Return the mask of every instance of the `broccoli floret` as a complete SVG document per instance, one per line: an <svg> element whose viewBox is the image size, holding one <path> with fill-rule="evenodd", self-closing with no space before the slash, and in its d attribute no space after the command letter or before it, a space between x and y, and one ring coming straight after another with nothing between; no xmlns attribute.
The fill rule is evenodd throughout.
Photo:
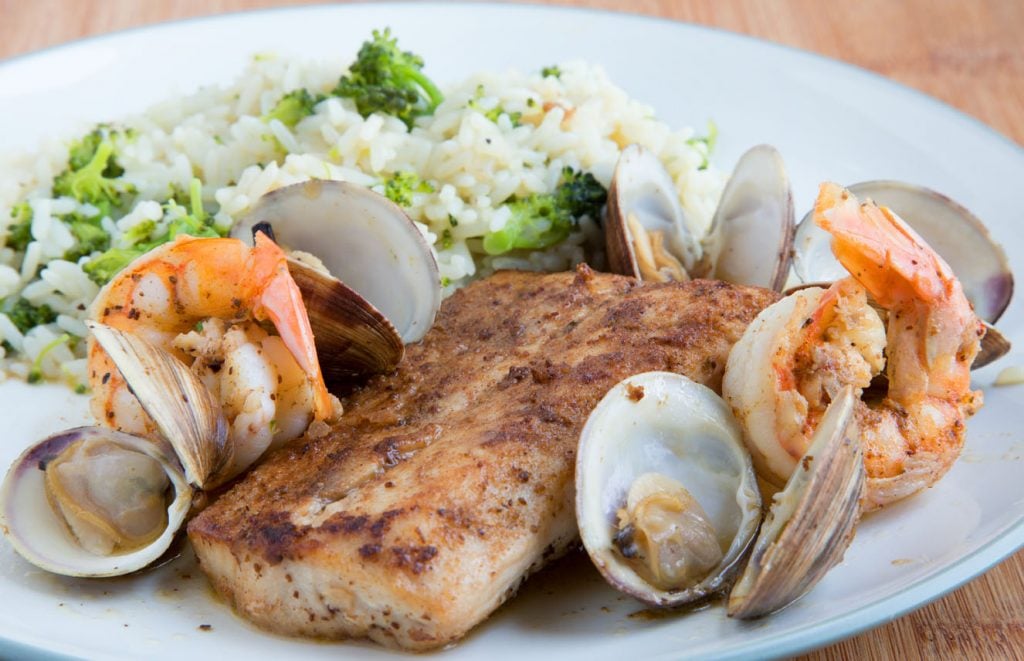
<svg viewBox="0 0 1024 661"><path fill-rule="evenodd" d="M708 133L704 136L696 136L687 140L687 144L697 148L701 153L703 159L701 165L697 168L704 171L709 165L709 160L715 148L717 142L718 132L717 124L710 120L708 122Z"/></svg>
<svg viewBox="0 0 1024 661"><path fill-rule="evenodd" d="M376 112L392 115L402 120L410 129L417 117L430 115L443 100L443 95L434 83L422 73L423 59L411 52L398 50L396 38L391 37L390 28L381 32L374 29L372 39L363 43L358 53L356 61L350 66L348 75L342 77L333 93L338 96L353 99L358 111L364 118Z"/></svg>
<svg viewBox="0 0 1024 661"><path fill-rule="evenodd" d="M165 233L143 246L147 250L161 244L172 240L181 234L187 234L194 237L218 237L226 235L226 231L222 232L213 226L211 218L203 205L202 198L202 184L198 178L193 178L190 183L188 204L189 212L180 215L169 222ZM175 200L171 199L164 205L165 211L169 212L180 207Z"/></svg>
<svg viewBox="0 0 1024 661"><path fill-rule="evenodd" d="M33 216L33 212L31 207L26 200L14 206L11 210L11 215L14 220L8 228L8 235L6 241L6 245L17 251L24 251L28 244L32 240L31 229L31 224Z"/></svg>
<svg viewBox="0 0 1024 661"><path fill-rule="evenodd" d="M73 197L80 202L86 202L94 205L101 211L101 215L109 215L111 209L121 207L124 201L124 196L134 192L134 188L129 184L118 179L124 172L116 160L114 152L113 134L103 127L99 127L74 144L70 149L67 169L55 178L53 185L53 196L67 195Z"/></svg>
<svg viewBox="0 0 1024 661"><path fill-rule="evenodd" d="M541 68L541 73L542 77L549 77L560 78L562 72L560 68L556 65L552 65Z"/></svg>
<svg viewBox="0 0 1024 661"><path fill-rule="evenodd" d="M32 364L26 379L29 384L39 383L43 379L42 366L42 362L46 355L58 346L71 342L72 337L66 333L48 343L40 350Z"/></svg>
<svg viewBox="0 0 1024 661"><path fill-rule="evenodd" d="M416 192L428 193L434 190L433 186L427 182L420 179L414 172L406 171L396 172L385 184L384 193L387 198L399 205L405 207L411 206L413 202L412 194Z"/></svg>
<svg viewBox="0 0 1024 661"><path fill-rule="evenodd" d="M563 241L584 215L597 220L607 197L607 190L589 173L577 172L567 166L555 191L550 194L535 194L528 197L515 200L507 205L511 212L510 218L501 230L487 234L483 242L484 250L490 254L500 254L513 249L543 249Z"/></svg>
<svg viewBox="0 0 1024 661"><path fill-rule="evenodd" d="M73 235L76 239L76 244L64 254L64 259L71 261L77 261L80 257L88 255L98 251L104 251L108 249L110 244L110 236L99 224L99 217L85 218L77 214L73 214L62 219L68 224Z"/></svg>
<svg viewBox="0 0 1024 661"><path fill-rule="evenodd" d="M152 220L146 219L126 230L124 232L121 238L122 243L130 247L136 247L151 242L151 237L156 228L156 221Z"/></svg>
<svg viewBox="0 0 1024 661"><path fill-rule="evenodd" d="M568 236L573 225L573 218L564 210L557 207L553 194L536 194L529 197L515 200L507 205L512 215L501 230L487 234L484 239L483 246L486 252L493 255L505 253L512 249L523 248L542 249L561 242Z"/></svg>
<svg viewBox="0 0 1024 661"><path fill-rule="evenodd" d="M82 267L86 274L95 282L101 285L105 284L134 259L144 254L144 250L133 248L112 248L86 262Z"/></svg>
<svg viewBox="0 0 1024 661"><path fill-rule="evenodd" d="M189 212L181 213L169 221L164 231L156 236L152 236L156 228L156 221L146 220L125 231L122 240L127 247L112 248L86 262L82 267L92 280L100 284L105 284L131 261L158 246L175 239L178 235L185 234L195 237L218 237L226 235L226 230L222 231L212 224L212 219L203 206L201 181L194 177L190 183L188 195ZM181 190L172 190L172 196L164 204L165 213L173 213L183 207L177 200L185 197Z"/></svg>
<svg viewBox="0 0 1024 661"><path fill-rule="evenodd" d="M32 328L38 325L50 323L56 319L57 314L46 304L35 306L25 299L20 297L7 297L0 302L0 311L8 316L21 333L26 333Z"/></svg>
<svg viewBox="0 0 1024 661"><path fill-rule="evenodd" d="M211 238L223 236L219 231L214 227L193 215L186 214L169 222L165 233L156 238L152 243L146 244L147 250L172 240L183 233L193 237L207 237Z"/></svg>
<svg viewBox="0 0 1024 661"><path fill-rule="evenodd" d="M293 127L302 119L313 114L315 105L324 99L322 95L313 96L307 89L298 89L284 95L268 113L262 118L266 123L275 118L288 127Z"/></svg>

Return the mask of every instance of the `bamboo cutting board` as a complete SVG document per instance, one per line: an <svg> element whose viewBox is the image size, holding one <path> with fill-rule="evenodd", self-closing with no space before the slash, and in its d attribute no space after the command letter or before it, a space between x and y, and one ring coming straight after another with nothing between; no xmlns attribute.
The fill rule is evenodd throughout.
<svg viewBox="0 0 1024 661"><path fill-rule="evenodd" d="M566 0L556 3L628 11L718 27L797 47L862 66L936 97L977 118L1017 142L1024 145L1024 51L1019 34L1024 31L1024 3L1019 0L903 0L862 0L858 2L803 0ZM983 576L926 607L869 632L807 655L805 659L900 659L963 658L1024 659L1024 554L1023 550ZM0 59L90 35L171 19L303 2L274 2L265 0L0 0Z"/></svg>

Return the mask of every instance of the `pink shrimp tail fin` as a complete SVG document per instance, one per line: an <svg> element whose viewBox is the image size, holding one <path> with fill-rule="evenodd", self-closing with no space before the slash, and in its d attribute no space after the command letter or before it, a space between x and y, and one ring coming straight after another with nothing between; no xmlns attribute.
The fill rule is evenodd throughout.
<svg viewBox="0 0 1024 661"><path fill-rule="evenodd" d="M918 234L888 208L879 207L870 201L862 203L851 193L837 184L826 182L821 185L814 212L814 222L833 235L832 250L836 257L857 281L862 284L883 307L890 307L897 298L910 294L925 302L932 302L950 295L957 282L950 267Z"/></svg>
<svg viewBox="0 0 1024 661"><path fill-rule="evenodd" d="M258 288L251 300L256 300L253 312L256 317L268 319L273 323L285 345L309 380L314 390L313 411L316 420L325 420L333 417L334 409L322 375L307 311L300 290L289 273L286 256L276 244L262 233L257 233L248 272L242 276L251 278L253 287Z"/></svg>

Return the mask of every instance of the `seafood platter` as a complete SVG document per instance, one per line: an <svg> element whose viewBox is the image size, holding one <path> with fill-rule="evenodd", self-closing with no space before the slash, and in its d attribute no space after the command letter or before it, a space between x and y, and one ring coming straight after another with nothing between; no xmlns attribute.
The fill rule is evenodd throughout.
<svg viewBox="0 0 1024 661"><path fill-rule="evenodd" d="M462 86L442 87L429 78L431 59L398 46L399 26L353 42L350 63L327 74L261 54L236 86L187 97L188 117L157 106L136 117L97 124L81 137L57 141L50 171L40 165L5 188L0 318L7 391L39 389L70 408L17 429L0 495L5 571L20 588L90 599L89 611L125 590L147 610L149 588L191 595L159 606L199 617L247 632L279 650L331 640L329 650L382 655L385 649L472 654L503 621L543 628L530 613L539 603L580 594L587 628L613 628L625 616L621 639L671 635L691 620L740 637L800 616L864 561L861 530L870 529L871 545L950 506L946 477L970 460L977 416L1021 381L1005 319L1015 290L1005 220L980 217L950 195L884 169L836 184L826 155L811 163L789 156L786 140L740 142L721 119L702 132L671 128L587 63L564 61L523 74L473 74Z"/></svg>

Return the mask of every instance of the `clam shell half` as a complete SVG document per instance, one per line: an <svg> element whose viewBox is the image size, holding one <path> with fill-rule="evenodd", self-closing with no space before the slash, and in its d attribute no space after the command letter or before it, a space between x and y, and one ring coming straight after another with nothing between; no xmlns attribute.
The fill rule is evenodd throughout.
<svg viewBox="0 0 1024 661"><path fill-rule="evenodd" d="M689 223L680 203L678 191L671 177L657 156L652 152L637 144L630 144L623 150L617 163L609 189L605 223L605 235L608 261L611 272L643 279L634 233L630 221L631 216L647 234L661 236L665 250L678 261L685 273L684 277L697 275L702 250L698 236Z"/></svg>
<svg viewBox="0 0 1024 661"><path fill-rule="evenodd" d="M184 468L189 483L200 489L208 490L226 481L248 466L235 466L233 449L227 441L227 424L217 401L208 389L188 367L172 355L137 336L94 321L87 321L87 325L97 343L104 349L147 414L152 418L161 434L172 447Z"/></svg>
<svg viewBox="0 0 1024 661"><path fill-rule="evenodd" d="M762 144L751 148L740 157L723 192L704 245L709 260L714 266L711 277L731 283L781 290L789 274L795 225L795 216L791 188L782 157L773 146Z"/></svg>
<svg viewBox="0 0 1024 661"><path fill-rule="evenodd" d="M856 524L859 520L866 482L861 448L854 419L855 397L851 386L846 386L838 398L831 403L814 434L811 445L783 490L775 495L771 508L755 543L747 567L729 595L728 615L739 618L756 618L783 608L805 594L839 562L852 541Z"/></svg>

